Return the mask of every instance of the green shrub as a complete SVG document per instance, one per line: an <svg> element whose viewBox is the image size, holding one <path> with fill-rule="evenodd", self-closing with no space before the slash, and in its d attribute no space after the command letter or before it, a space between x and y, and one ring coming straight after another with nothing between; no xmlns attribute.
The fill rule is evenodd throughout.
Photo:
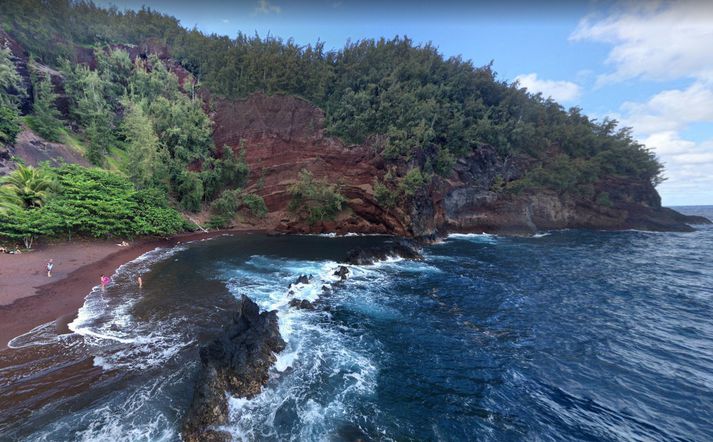
<svg viewBox="0 0 713 442"><path fill-rule="evenodd" d="M382 183L375 177L373 185L374 192L374 196L378 203L383 207L387 208L391 208L395 207L397 199L397 194L389 189L386 185Z"/></svg>
<svg viewBox="0 0 713 442"><path fill-rule="evenodd" d="M345 199L337 190L336 186L328 184L324 181L314 179L313 174L304 168L299 172L298 181L289 188L292 198L288 207L290 211L294 212L304 219L310 224L325 220L334 219L342 209Z"/></svg>
<svg viewBox="0 0 713 442"><path fill-rule="evenodd" d="M183 209L193 212L197 212L201 210L204 191L204 187L199 175L194 172L181 172L176 179L178 199L180 204Z"/></svg>
<svg viewBox="0 0 713 442"><path fill-rule="evenodd" d="M405 195L409 197L413 196L430 182L429 178L423 174L419 168L412 168L407 173L400 181L399 186L400 191Z"/></svg>
<svg viewBox="0 0 713 442"><path fill-rule="evenodd" d="M258 218L262 218L266 216L268 211L265 203L263 198L258 195L252 194L245 194L242 200L242 204L247 207L251 214L252 215Z"/></svg>
<svg viewBox="0 0 713 442"><path fill-rule="evenodd" d="M233 217L230 217L222 215L214 215L206 222L206 227L213 229L221 229L229 227L232 223Z"/></svg>
<svg viewBox="0 0 713 442"><path fill-rule="evenodd" d="M12 107L0 105L0 145L5 144L13 143L21 129L21 119L16 109Z"/></svg>
<svg viewBox="0 0 713 442"><path fill-rule="evenodd" d="M211 205L211 212L216 215L227 218L233 218L235 215L241 203L241 189L235 189L233 190L225 190Z"/></svg>
<svg viewBox="0 0 713 442"><path fill-rule="evenodd" d="M34 239L40 236L80 235L98 237L149 235L167 235L192 229L191 224L185 221L177 211L170 208L165 194L158 189L135 190L132 183L126 178L111 172L94 168L86 168L76 165L66 165L61 167L41 169L44 174L50 175L57 184L57 190L45 196L42 206L31 205L24 209L8 210L0 215L0 237L17 240L22 239L29 248Z"/></svg>
<svg viewBox="0 0 713 442"><path fill-rule="evenodd" d="M608 192L602 192L597 195L596 202L598 204L607 207L612 207L612 204L613 205Z"/></svg>

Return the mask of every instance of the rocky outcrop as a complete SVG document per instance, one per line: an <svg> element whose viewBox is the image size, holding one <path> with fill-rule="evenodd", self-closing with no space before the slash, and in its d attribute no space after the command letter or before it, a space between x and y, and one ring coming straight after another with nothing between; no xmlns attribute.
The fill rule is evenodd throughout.
<svg viewBox="0 0 713 442"><path fill-rule="evenodd" d="M310 275L300 275L296 280L294 284L309 284L312 278L312 276ZM293 284L289 285L292 286L292 285Z"/></svg>
<svg viewBox="0 0 713 442"><path fill-rule="evenodd" d="M90 166L90 164L82 155L79 151L65 144L49 142L40 137L28 128L24 127L18 135L15 142L12 147L14 155L23 160L26 165L36 166L43 162L48 161L51 165L56 166L65 163L79 164L85 166Z"/></svg>
<svg viewBox="0 0 713 442"><path fill-rule="evenodd" d="M372 186L375 178L383 176L385 172L383 159L369 146L346 145L339 140L325 135L323 111L305 100L297 97L257 93L243 99L232 100L207 96L215 124L214 141L221 148L227 146L237 151L242 147L251 172L247 189L263 197L276 225L268 226L285 233L319 233L334 232L391 233L408 236L408 229L397 212L384 209L374 198ZM301 169L307 169L320 179L339 185L340 191L346 198L346 210L335 220L310 225L293 217L287 209L291 198L289 188L296 180Z"/></svg>
<svg viewBox="0 0 713 442"><path fill-rule="evenodd" d="M324 112L302 98L258 93L243 99L231 100L206 96L216 124L214 138L216 146L227 146L237 151L242 148L251 171L247 190L262 195L270 212L265 227L286 233L386 233L404 236L430 237L452 231L527 234L542 230L570 228L674 230L680 231L691 230L689 224L705 220L671 214L670 210L661 208L660 199L651 183L610 180L601 184L597 192L609 194L612 204L605 205L552 192L540 192L515 195L503 191L495 183L511 181L522 177L534 160L525 156L502 159L493 148L486 145L474 149L471 154L457 161L452 175L446 179L437 176L429 187L421 190L407 207L386 209L375 200L373 187L374 179L382 179L388 170L385 162L371 145L347 145L327 135L324 128ZM345 209L335 220L310 225L294 217L287 209L290 200L289 187L296 181L300 169L308 169L315 177L337 184L347 199ZM412 165L403 164L396 166L406 170Z"/></svg>
<svg viewBox="0 0 713 442"><path fill-rule="evenodd" d="M466 232L482 232L512 234L531 234L538 231L571 228L602 229L606 230L621 229L634 229L668 231L692 231L690 224L711 222L704 218L687 216L661 206L660 197L651 183L612 178L598 184L596 194L607 193L610 204L598 204L590 199L578 198L549 191L540 191L533 193L513 194L505 192L494 192L492 188L497 179L508 181L519 178L528 165L516 159L506 162L498 160L494 153L484 153L482 147L479 152L459 161L456 167L457 181L451 182L443 200L443 218L440 222L443 230Z"/></svg>
<svg viewBox="0 0 713 442"><path fill-rule="evenodd" d="M339 266L337 270L334 272L334 276L338 276L341 280L345 280L347 279L350 272L348 268L344 266Z"/></svg>
<svg viewBox="0 0 713 442"><path fill-rule="evenodd" d="M385 260L389 258L398 257L406 259L418 260L423 259L417 247L411 241L401 239L389 242L382 245L366 248L356 248L349 251L344 262L353 265L369 265L379 261Z"/></svg>
<svg viewBox="0 0 713 442"><path fill-rule="evenodd" d="M193 402L184 419L182 437L184 441L194 442L230 440L230 436L218 430L216 426L226 423L228 418L228 409L226 393L239 397L251 398L260 392L263 385L267 382L269 369L276 360L275 354L283 350L286 346L279 333L277 315L275 311L260 313L257 305L247 297L243 296L230 324L222 335L200 350L201 367L194 388Z"/></svg>
<svg viewBox="0 0 713 442"><path fill-rule="evenodd" d="M294 308L306 310L314 310L315 306L309 301L304 299L293 299L289 302L289 306Z"/></svg>

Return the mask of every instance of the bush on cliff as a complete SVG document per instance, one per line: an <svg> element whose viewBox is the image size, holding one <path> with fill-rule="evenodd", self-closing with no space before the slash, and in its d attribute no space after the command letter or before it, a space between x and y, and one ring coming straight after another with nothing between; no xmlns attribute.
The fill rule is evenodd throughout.
<svg viewBox="0 0 713 442"><path fill-rule="evenodd" d="M10 49L0 47L0 145L13 142L20 130L19 101L24 97L25 92L22 86L22 81L11 59Z"/></svg>
<svg viewBox="0 0 713 442"><path fill-rule="evenodd" d="M237 213L242 208L246 208L251 215L257 218L263 218L267 213L267 208L262 197L254 194L247 194L240 189L234 189L232 190L225 190L211 205L211 209L212 217L210 218L208 226L212 228L222 228L227 227L231 224Z"/></svg>
<svg viewBox="0 0 713 442"><path fill-rule="evenodd" d="M292 197L288 209L311 224L321 221L334 219L341 210L346 199L337 190L336 185L331 185L324 181L315 179L311 172L303 168L299 173L298 180L288 189Z"/></svg>
<svg viewBox="0 0 713 442"><path fill-rule="evenodd" d="M50 141L59 141L62 127L62 123L59 119L59 112L54 105L58 97L53 88L51 81L46 74L39 72L34 72L33 77L34 99L32 115L27 117L28 124L37 134Z"/></svg>

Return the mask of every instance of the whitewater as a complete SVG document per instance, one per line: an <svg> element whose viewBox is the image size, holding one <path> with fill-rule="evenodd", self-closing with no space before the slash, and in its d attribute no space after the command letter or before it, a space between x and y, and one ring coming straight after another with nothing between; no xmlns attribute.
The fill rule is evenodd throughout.
<svg viewBox="0 0 713 442"><path fill-rule="evenodd" d="M181 418L190 404L199 346L217 335L239 296L248 295L264 310L277 310L285 350L280 353L262 392L252 399L229 398L230 421L222 428L236 440L707 440L713 439L713 265L713 228L703 225L694 233L561 231L519 238L482 234L456 234L422 249L423 261L391 259L364 266L348 265L349 277L343 281L334 274L349 249L383 244L389 237L270 237L255 235L222 238L156 250L120 267L106 291L92 290L66 334L55 335L51 327L42 326L10 342L17 351L12 360L0 360L0 393L13 404L0 406L0 440L179 440ZM313 310L296 309L288 304L293 299L307 299L317 307ZM138 273L144 276L145 286L141 291L133 284ZM311 276L308 284L295 283L300 274Z"/></svg>

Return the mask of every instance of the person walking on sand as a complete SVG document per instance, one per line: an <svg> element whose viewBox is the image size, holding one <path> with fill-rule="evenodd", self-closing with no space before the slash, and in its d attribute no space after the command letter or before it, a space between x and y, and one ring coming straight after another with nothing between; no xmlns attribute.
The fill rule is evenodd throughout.
<svg viewBox="0 0 713 442"><path fill-rule="evenodd" d="M52 276L51 273L52 273L53 265L54 267L53 259L49 259L49 260L46 267L47 269L47 274L48 278Z"/></svg>
<svg viewBox="0 0 713 442"><path fill-rule="evenodd" d="M100 278L100 281L101 285L103 291L109 283L110 282L110 278L109 277L102 274Z"/></svg>

